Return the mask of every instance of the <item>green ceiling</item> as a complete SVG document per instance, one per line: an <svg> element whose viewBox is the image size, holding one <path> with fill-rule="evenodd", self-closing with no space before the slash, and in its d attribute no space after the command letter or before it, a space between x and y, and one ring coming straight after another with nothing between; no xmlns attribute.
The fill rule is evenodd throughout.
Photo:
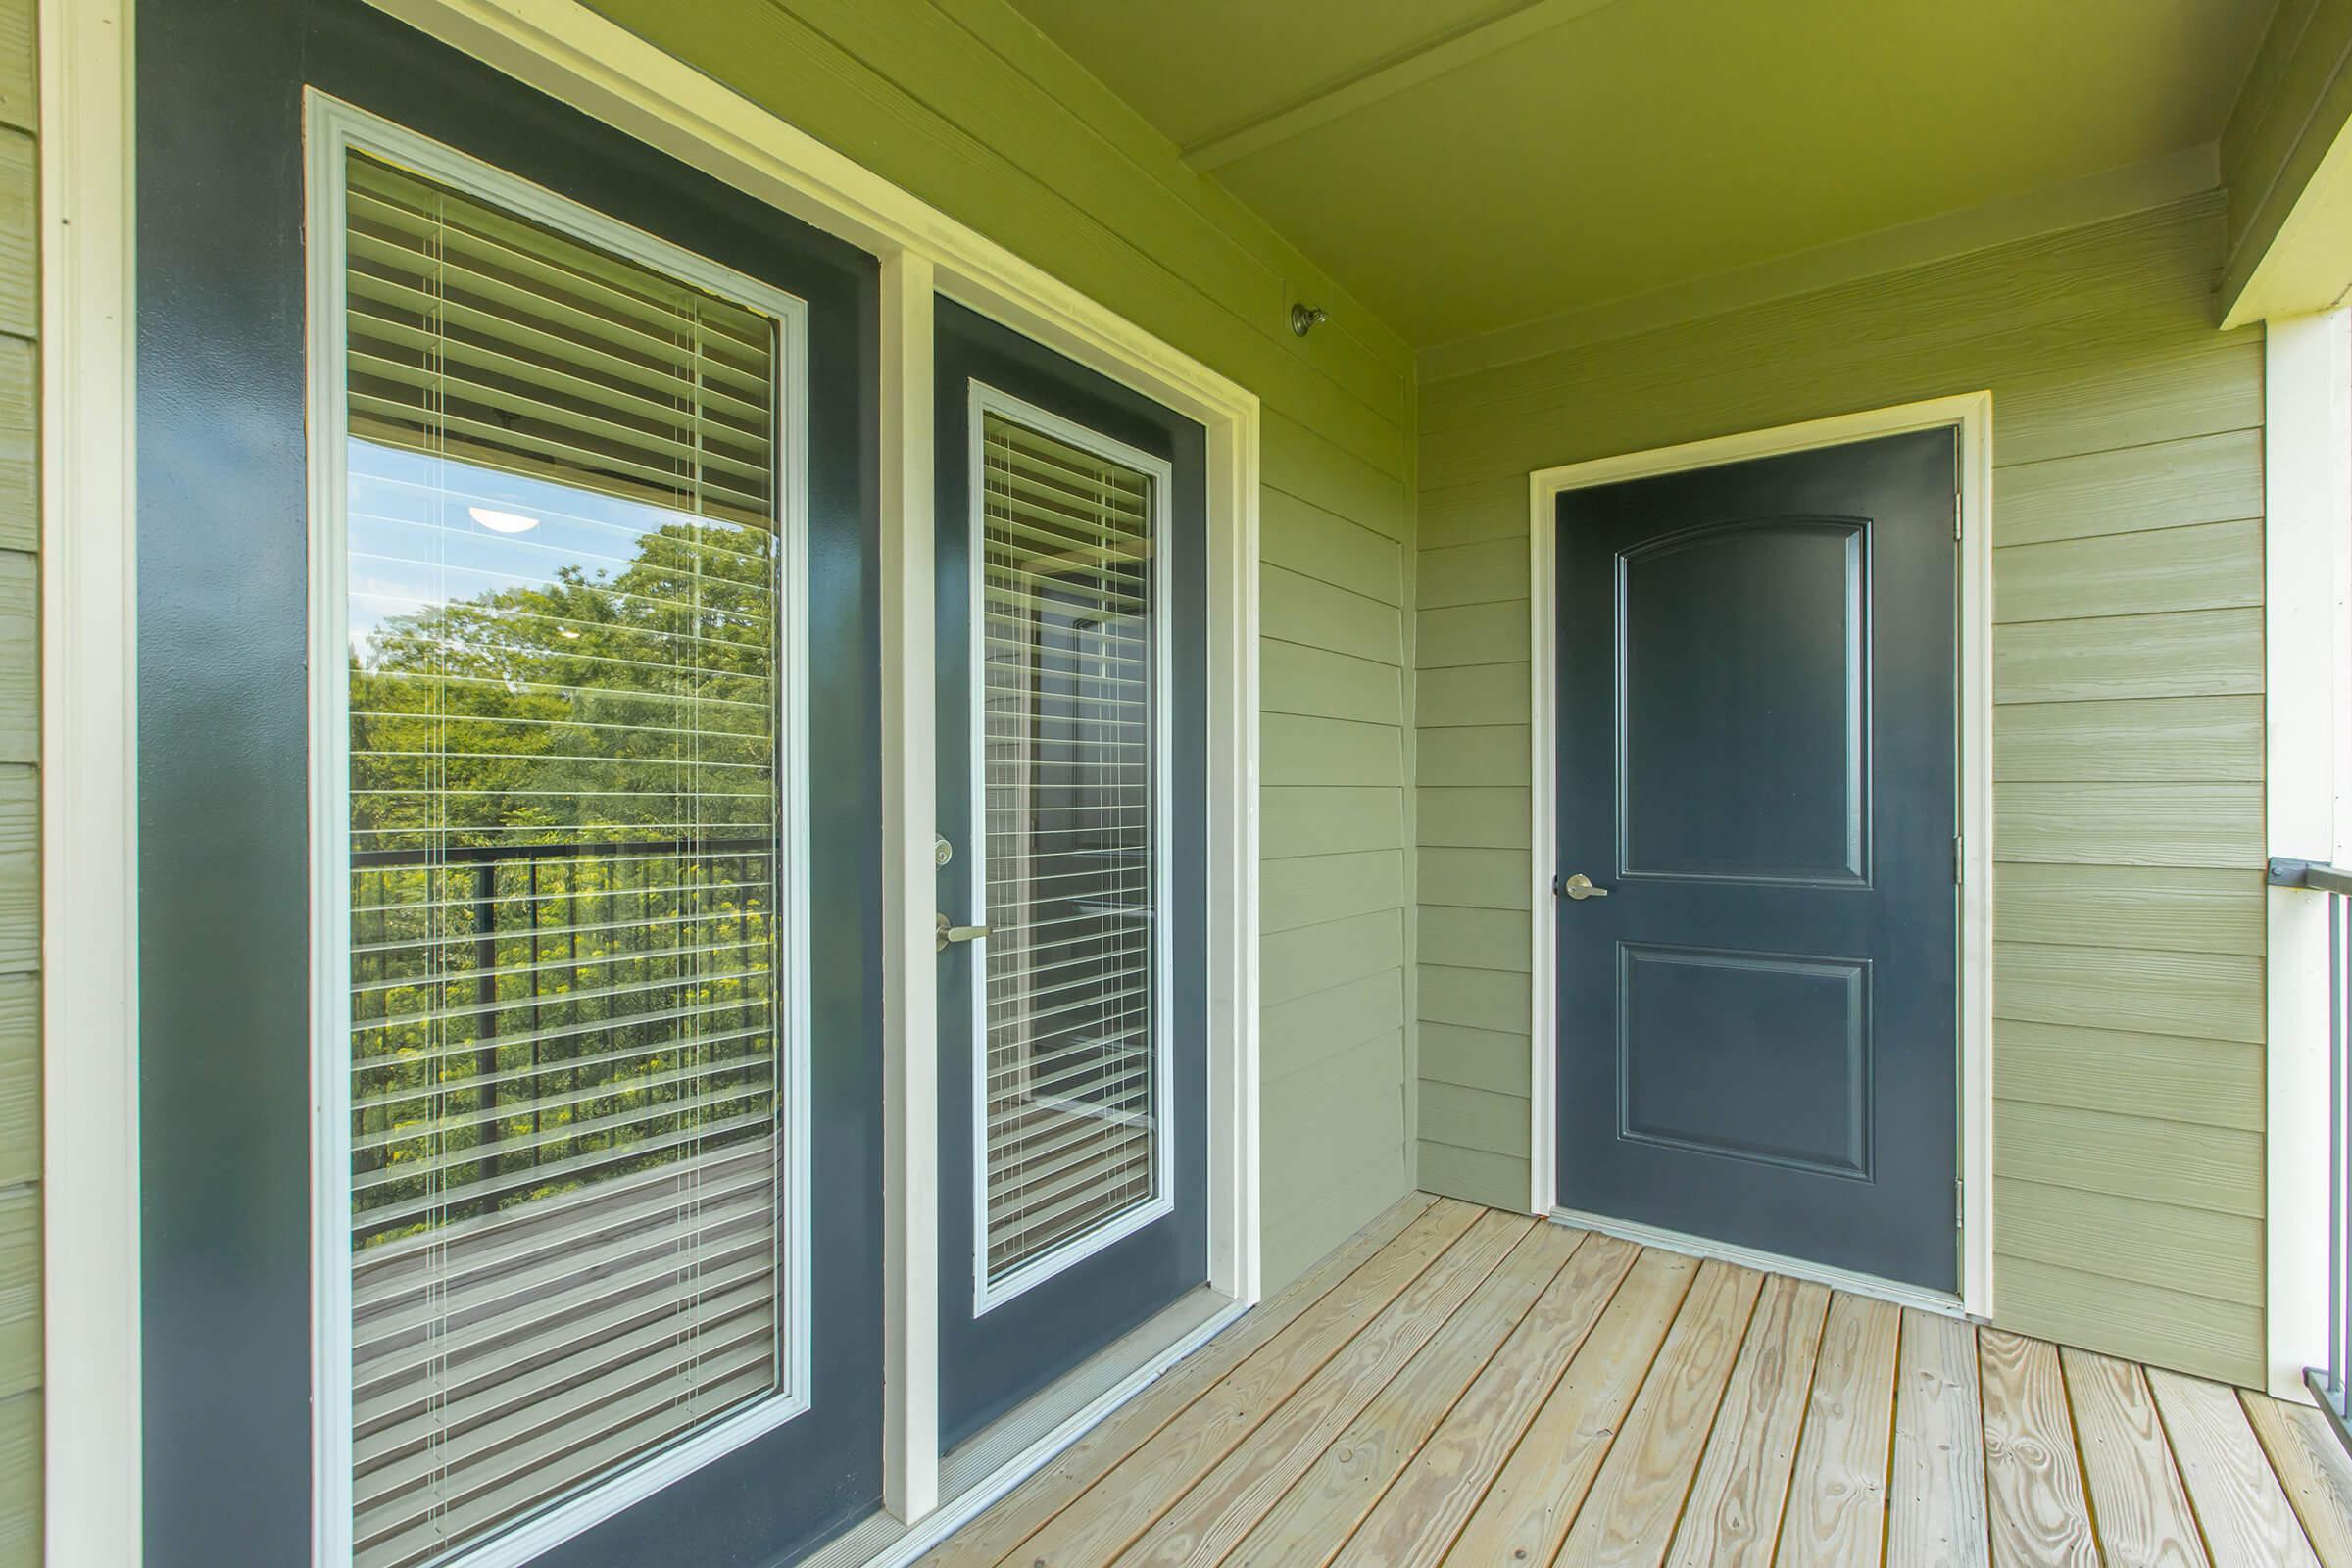
<svg viewBox="0 0 2352 1568"><path fill-rule="evenodd" d="M2157 159L2218 138L2276 0L1013 0L1036 24L1417 345L1435 344L1708 277L1856 236Z"/></svg>

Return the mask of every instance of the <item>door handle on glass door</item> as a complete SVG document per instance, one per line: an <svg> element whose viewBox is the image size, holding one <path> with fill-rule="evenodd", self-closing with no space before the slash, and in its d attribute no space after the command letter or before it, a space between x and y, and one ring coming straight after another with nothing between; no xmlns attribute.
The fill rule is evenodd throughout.
<svg viewBox="0 0 2352 1568"><path fill-rule="evenodd" d="M1566 877L1563 881L1555 881L1555 891L1574 901L1580 902L1589 898L1604 898L1609 896L1607 889L1595 886L1587 874L1579 872Z"/></svg>
<svg viewBox="0 0 2352 1568"><path fill-rule="evenodd" d="M985 924L963 926L952 925L948 916L943 911L936 916L937 949L944 952L951 943L962 943L985 937L990 934L990 928Z"/></svg>

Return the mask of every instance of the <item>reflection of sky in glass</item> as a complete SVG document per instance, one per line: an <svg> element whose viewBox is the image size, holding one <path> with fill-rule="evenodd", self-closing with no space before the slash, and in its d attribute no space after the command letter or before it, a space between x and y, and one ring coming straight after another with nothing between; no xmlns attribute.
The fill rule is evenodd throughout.
<svg viewBox="0 0 2352 1568"><path fill-rule="evenodd" d="M353 656L372 666L369 643L387 621L505 589L548 587L564 565L578 567L590 583L611 581L636 561L646 538L694 514L454 459L354 438L349 444L348 632ZM472 516L474 509L539 519L537 526L520 532L497 531Z"/></svg>

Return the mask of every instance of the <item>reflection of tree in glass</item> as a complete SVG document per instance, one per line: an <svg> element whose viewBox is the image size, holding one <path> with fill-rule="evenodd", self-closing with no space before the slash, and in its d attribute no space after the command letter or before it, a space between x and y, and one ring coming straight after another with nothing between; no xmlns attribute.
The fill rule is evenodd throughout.
<svg viewBox="0 0 2352 1568"><path fill-rule="evenodd" d="M353 885L353 1123L357 1239L365 1246L647 1172L715 1146L766 1139L774 1115L773 920L775 651L774 536L757 527L682 517L641 537L635 561L613 576L563 566L545 586L504 588L386 620L351 658Z"/></svg>

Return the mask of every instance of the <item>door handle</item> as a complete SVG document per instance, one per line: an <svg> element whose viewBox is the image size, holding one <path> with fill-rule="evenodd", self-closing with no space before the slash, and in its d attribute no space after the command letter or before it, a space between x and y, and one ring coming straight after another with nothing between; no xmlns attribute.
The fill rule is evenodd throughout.
<svg viewBox="0 0 2352 1568"><path fill-rule="evenodd" d="M942 912L936 916L937 950L944 951L953 943L969 942L990 935L990 927L986 924L958 926L951 924L949 916Z"/></svg>
<svg viewBox="0 0 2352 1568"><path fill-rule="evenodd" d="M1568 876L1564 880L1555 879L1555 893L1564 895L1571 900L1580 902L1590 898L1605 898L1609 896L1608 890L1594 885L1587 874L1579 872Z"/></svg>

